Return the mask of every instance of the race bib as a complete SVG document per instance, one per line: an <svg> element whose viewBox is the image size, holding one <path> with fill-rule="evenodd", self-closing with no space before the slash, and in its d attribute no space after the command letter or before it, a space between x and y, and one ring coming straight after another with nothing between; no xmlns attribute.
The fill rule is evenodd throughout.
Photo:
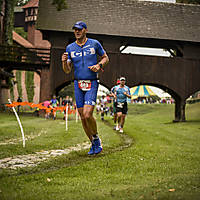
<svg viewBox="0 0 200 200"><path fill-rule="evenodd" d="M117 102L117 107L119 108L123 108L124 103Z"/></svg>
<svg viewBox="0 0 200 200"><path fill-rule="evenodd" d="M78 83L79 88L84 91L89 91L91 88L91 80L79 80Z"/></svg>

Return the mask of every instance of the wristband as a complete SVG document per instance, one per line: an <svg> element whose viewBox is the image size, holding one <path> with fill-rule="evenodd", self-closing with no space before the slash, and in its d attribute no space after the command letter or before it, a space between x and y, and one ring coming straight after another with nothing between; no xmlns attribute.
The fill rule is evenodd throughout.
<svg viewBox="0 0 200 200"><path fill-rule="evenodd" d="M97 64L99 65L101 69L103 69L103 65L100 63Z"/></svg>
<svg viewBox="0 0 200 200"><path fill-rule="evenodd" d="M100 63L97 64L99 65L102 72L104 72L103 67L104 66Z"/></svg>

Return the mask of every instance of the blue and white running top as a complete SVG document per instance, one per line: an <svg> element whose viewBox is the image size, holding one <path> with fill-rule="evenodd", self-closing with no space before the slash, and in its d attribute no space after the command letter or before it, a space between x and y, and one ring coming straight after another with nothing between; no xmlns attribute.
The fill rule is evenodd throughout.
<svg viewBox="0 0 200 200"><path fill-rule="evenodd" d="M115 88L119 85L116 85L112 87L111 90L112 93L115 93Z"/></svg>
<svg viewBox="0 0 200 200"><path fill-rule="evenodd" d="M79 46L76 42L74 42L70 44L66 47L66 51L68 54L68 59L69 59L73 62L74 68L74 78L77 80L93 80L97 79L97 72L94 72L87 67L97 64L97 53L99 56L103 56L105 53L105 52L101 44L96 40L88 38L86 42L83 46Z"/></svg>
<svg viewBox="0 0 200 200"><path fill-rule="evenodd" d="M115 86L114 91L114 93L117 97L117 102L123 103L127 102L127 96L123 93L125 92L130 95L131 95L130 92L130 88L127 86L126 85L122 88L121 89L120 85L116 85L118 86Z"/></svg>
<svg viewBox="0 0 200 200"><path fill-rule="evenodd" d="M51 99L51 101L50 102L53 107L57 107L57 106L59 103L57 99Z"/></svg>
<svg viewBox="0 0 200 200"><path fill-rule="evenodd" d="M111 88L111 93L115 94L115 88L119 85L116 85ZM117 101L114 97L114 102L118 102Z"/></svg>

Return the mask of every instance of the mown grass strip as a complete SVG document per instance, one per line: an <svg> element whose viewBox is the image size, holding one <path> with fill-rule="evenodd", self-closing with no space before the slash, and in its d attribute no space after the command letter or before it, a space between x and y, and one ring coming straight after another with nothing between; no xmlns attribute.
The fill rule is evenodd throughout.
<svg viewBox="0 0 200 200"><path fill-rule="evenodd" d="M124 130L125 132L124 137L128 136L134 142L129 147L118 151L112 151L121 145L121 137L112 130L112 118L106 117L106 124L98 121L99 132L103 141L104 147L103 153L98 156L91 157L87 156L87 151L74 152L56 159L52 159L47 164L42 164L36 168L20 170L14 174L5 171L1 173L0 182L0 199L53 199L57 200L64 199L143 199L147 200L152 199L168 199L172 200L181 199L186 200L190 199L194 200L198 200L200 195L200 108L200 104L186 105L186 116L187 122L183 123L172 123L174 112L174 105L133 105L129 106L129 114L127 118ZM51 149L53 145L55 147L64 147L82 141L87 140L84 135L80 126L74 124L72 133L68 135L61 134L62 130L54 130L55 127L49 125L47 135L31 141L29 151L33 151L36 149ZM9 145L5 148L11 148L10 156L16 148L16 154L25 154L18 149L16 145ZM4 149L3 154L8 154Z"/></svg>

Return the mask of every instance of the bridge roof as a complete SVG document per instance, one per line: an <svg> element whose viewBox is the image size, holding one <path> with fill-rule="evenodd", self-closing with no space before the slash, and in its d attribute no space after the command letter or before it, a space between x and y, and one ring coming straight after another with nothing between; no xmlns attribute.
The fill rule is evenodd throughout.
<svg viewBox="0 0 200 200"><path fill-rule="evenodd" d="M196 5L151 2L131 0L87 0L81 1L79 0L67 1L68 6L68 10L57 11L54 5L51 5L51 1L47 0L43 0L39 2L39 12L37 24L37 28L41 30L48 30L59 31L72 32L72 25L77 21L85 21L88 26L88 33L95 34L99 34L117 36L123 36L145 38L151 38L186 41L200 42L200 6Z"/></svg>

